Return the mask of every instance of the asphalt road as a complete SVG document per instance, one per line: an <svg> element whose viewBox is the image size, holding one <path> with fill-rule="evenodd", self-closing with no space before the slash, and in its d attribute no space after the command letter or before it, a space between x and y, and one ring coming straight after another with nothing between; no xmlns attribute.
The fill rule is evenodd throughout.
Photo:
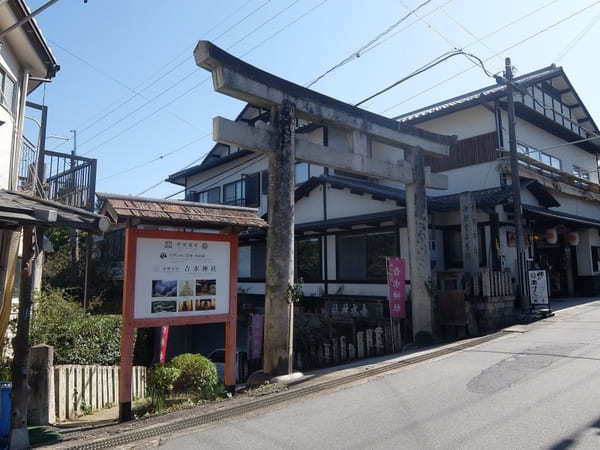
<svg viewBox="0 0 600 450"><path fill-rule="evenodd" d="M556 316L482 345L463 351L411 366L332 391L309 396L297 401L218 424L209 425L183 433L162 438L160 445L167 449L259 449L282 448L305 449L369 448L452 449L524 449L535 448L554 449L581 448L600 449L600 300L557 311Z"/></svg>

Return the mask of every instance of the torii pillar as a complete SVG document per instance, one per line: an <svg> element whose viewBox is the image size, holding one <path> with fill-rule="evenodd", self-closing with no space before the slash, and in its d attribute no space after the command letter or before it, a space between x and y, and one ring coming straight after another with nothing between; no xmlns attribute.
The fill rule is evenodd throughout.
<svg viewBox="0 0 600 450"><path fill-rule="evenodd" d="M407 219L409 231L413 324L413 332L418 342L430 342L433 331L428 226L425 188L447 189L447 176L426 171L424 165L424 153L434 156L446 156L456 136L444 136L401 124L391 119L361 109L295 84L245 63L207 41L200 41L194 52L196 64L212 72L214 90L271 111L270 127L259 128L217 117L213 118L213 139L217 142L267 154L269 158L269 192L265 321L264 372L273 376L288 372L292 356L293 306L288 303L288 288L293 282L294 210L294 161L303 161L349 172L404 183L407 187ZM325 146L294 135L295 118L339 129L347 138ZM392 156L380 160L374 156L382 154Z"/></svg>

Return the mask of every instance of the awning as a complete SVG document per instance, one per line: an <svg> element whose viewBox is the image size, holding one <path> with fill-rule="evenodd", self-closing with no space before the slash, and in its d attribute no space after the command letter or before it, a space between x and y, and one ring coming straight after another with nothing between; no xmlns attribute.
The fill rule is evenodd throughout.
<svg viewBox="0 0 600 450"><path fill-rule="evenodd" d="M62 204L58 202L35 197L16 191L0 190L0 229L17 229L24 225L61 226L101 233L108 230L110 224L107 218L89 211Z"/></svg>
<svg viewBox="0 0 600 450"><path fill-rule="evenodd" d="M530 205L523 205L523 208L527 214L560 220L578 224L582 225L595 226L600 226L600 220L595 219L571 214L558 211L551 210L542 207Z"/></svg>

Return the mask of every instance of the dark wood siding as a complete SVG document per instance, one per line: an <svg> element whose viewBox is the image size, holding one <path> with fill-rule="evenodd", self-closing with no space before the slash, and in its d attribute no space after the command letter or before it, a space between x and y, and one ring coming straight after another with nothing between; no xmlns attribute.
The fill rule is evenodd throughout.
<svg viewBox="0 0 600 450"><path fill-rule="evenodd" d="M432 172L439 172L495 160L497 156L497 150L498 146L496 133L493 132L466 139L460 140L451 146L449 156L444 158L440 158L426 157L425 164L431 167Z"/></svg>

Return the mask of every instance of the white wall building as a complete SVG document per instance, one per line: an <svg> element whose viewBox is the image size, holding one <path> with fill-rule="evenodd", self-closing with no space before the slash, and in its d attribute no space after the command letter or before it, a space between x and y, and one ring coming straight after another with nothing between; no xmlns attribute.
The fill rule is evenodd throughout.
<svg viewBox="0 0 600 450"><path fill-rule="evenodd" d="M516 132L521 161L522 201L528 228L530 265L548 269L551 282L551 296L600 293L600 190L597 158L600 142L592 139L599 131L562 69L551 66L514 79L524 91L516 94ZM386 309L385 255L408 257L404 188L401 184L352 175L305 163L296 163L296 276L303 279L304 293L329 309L335 307L336 301L365 303L374 312ZM508 138L505 90L503 85L494 85L397 117L400 122L441 134L459 136L447 158L426 161L433 171L449 175L449 190L429 192L431 266L434 272L461 269L463 264L458 193L473 192L476 201L479 236L479 260L481 269L500 271L515 270L516 254L508 158ZM268 202L266 156L217 143L201 164L171 175L167 180L186 187L186 198L202 202L215 202L257 207L265 215ZM264 295L265 252L264 233L247 233L240 247L240 289L247 294ZM335 130L312 124L301 125L296 132L325 145L343 137ZM267 126L269 112L248 105L236 119L258 127ZM558 241L553 244L546 242L545 231L550 228L558 230ZM568 243L569 233L577 233L580 242L575 246ZM385 158L386 148L372 148L379 158Z"/></svg>

